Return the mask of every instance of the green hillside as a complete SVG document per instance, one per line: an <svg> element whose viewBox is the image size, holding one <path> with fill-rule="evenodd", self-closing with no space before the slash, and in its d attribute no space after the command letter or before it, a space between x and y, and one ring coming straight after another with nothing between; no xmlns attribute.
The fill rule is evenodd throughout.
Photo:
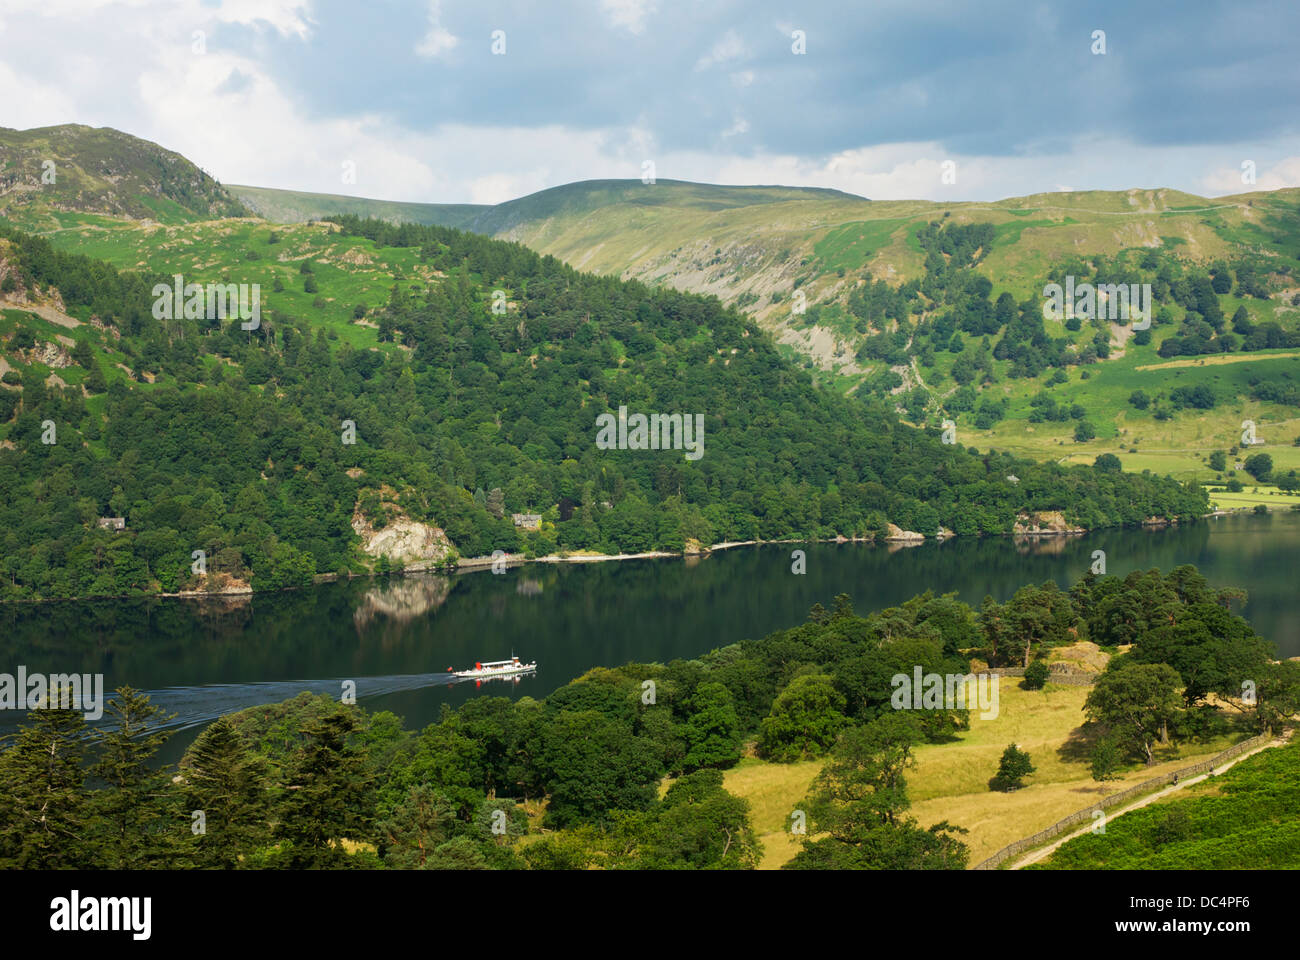
<svg viewBox="0 0 1300 960"><path fill-rule="evenodd" d="M93 213L173 224L224 217L248 215L249 211L220 184L181 155L114 129L71 124L22 131L0 128L0 215L36 230L60 229L69 214Z"/></svg>
<svg viewBox="0 0 1300 960"><path fill-rule="evenodd" d="M588 269L709 294L749 312L776 338L784 355L809 370L817 382L842 392L866 391L887 399L912 423L953 419L963 444L1090 462L1103 452L1121 456L1125 462L1182 477L1256 483L1259 478L1207 467L1215 450L1235 459L1243 421L1250 419L1282 475L1300 467L1300 411L1294 362L1300 337L1300 190L1284 190L1211 200L1167 189L1043 194L991 203L879 202L828 192L721 187L696 194L688 185L628 183L584 190L564 203L543 193L515 202L512 216L480 216L475 225ZM1128 323L1040 321L1043 286L1070 274L1080 283L1151 283L1154 315L1150 333L1134 337ZM1211 391L1213 404L1192 409L1175 390L1201 384ZM1141 411L1128 401L1139 390L1151 400ZM1074 416L1054 413L1047 396Z"/></svg>
<svg viewBox="0 0 1300 960"><path fill-rule="evenodd" d="M229 191L259 216L276 223L298 223L339 214L349 214L397 222L444 226L465 229L474 217L493 208L485 205L412 203L369 199L350 196L302 192L241 185L229 185Z"/></svg>
<svg viewBox="0 0 1300 960"><path fill-rule="evenodd" d="M960 445L1086 464L1111 453L1129 467L1217 484L1219 503L1288 505L1293 498L1292 471L1300 470L1300 384L1294 364L1300 345L1300 189L1209 199L1170 190L1089 191L1043 194L988 203L873 201L832 190L767 186L724 186L671 181L593 180L546 190L495 206L402 203L246 187L231 190L267 219L292 223L346 213L400 223L452 226L519 242L580 269L716 297L750 315L773 337L781 354L827 390L878 397L916 426L952 420ZM49 236L59 247L107 259L123 268L166 267L193 238L185 230L165 237L153 225L94 212L89 202L56 211L40 204L9 210L10 220ZM1069 321L1042 318L1043 286L1069 276L1081 283L1150 283L1153 293L1151 330L1138 332L1108 318ZM1250 421L1274 469L1244 473L1243 422ZM136 208L173 202L140 184ZM207 236L245 229L226 219L200 229ZM379 265L369 286L382 285L386 267ZM198 246L186 262L207 264Z"/></svg>
<svg viewBox="0 0 1300 960"><path fill-rule="evenodd" d="M1111 471L980 455L901 424L884 405L824 392L785 360L751 319L710 299L581 273L517 245L442 228L345 219L340 222L279 226L246 218L175 227L93 224L43 239L0 228L0 285L12 305L0 312L4 367L0 405L0 475L4 485L2 597L15 598L141 593L201 586L188 559L198 549L232 579L261 590L308 582L315 574L371 570L358 524L380 532L399 522L425 524L454 557L510 552L683 550L693 541L885 535L888 523L932 535L942 526L962 535L1011 531L1024 513L1055 512L1084 527L1139 523L1150 515L1191 518L1207 509L1203 491L1171 481ZM597 444L598 416L620 409L698 417L703 426L701 458L674 449L604 448ZM159 314L157 285L168 292L177 273L185 283L259 284L261 323L249 330L231 310L214 318ZM510 513L539 513L542 528L527 532L511 523ZM58 249L74 241L114 264ZM127 530L102 529L103 517L122 517Z"/></svg>
<svg viewBox="0 0 1300 960"><path fill-rule="evenodd" d="M887 399L912 423L953 418L965 443L1047 457L1091 461L1104 452L1177 477L1231 480L1235 474L1207 469L1216 449L1231 457L1244 420L1252 420L1283 474L1300 467L1300 411L1294 402L1252 396L1260 379L1287 384L1299 332L1300 190L1281 190L1211 200L1172 190L1088 191L1042 194L990 203L880 202L829 190L604 180L565 185L485 209L458 224L476 232L512 239L586 270L712 295L751 314L775 337L783 354L833 390L870 392ZM1070 272L1081 282L1152 282L1156 316L1149 339L1101 319L1071 327L1055 321L1032 325L985 322L1000 297L1009 296L1025 321L1041 307L1043 285ZM1174 399L1173 389L1201 383L1215 393L1215 406L1189 411ZM987 241L954 265L949 237L961 231L987 231ZM1078 417L1033 416L1047 391ZM1202 280L1213 283L1217 312L1189 291ZM370 206L356 212L400 220L401 212ZM1137 390L1153 402L1141 412L1127 402ZM934 222L942 235L924 246L920 238ZM988 288L969 298L965 285L986 280ZM1270 398L1288 397L1284 389L1264 392Z"/></svg>

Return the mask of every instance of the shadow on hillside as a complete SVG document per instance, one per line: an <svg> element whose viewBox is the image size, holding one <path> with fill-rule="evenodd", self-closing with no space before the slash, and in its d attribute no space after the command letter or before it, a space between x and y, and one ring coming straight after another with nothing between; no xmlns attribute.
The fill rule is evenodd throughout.
<svg viewBox="0 0 1300 960"><path fill-rule="evenodd" d="M1100 725L1089 722L1085 723L1071 731L1063 744L1057 750L1058 758L1064 762L1071 763L1090 763L1093 751L1102 733Z"/></svg>

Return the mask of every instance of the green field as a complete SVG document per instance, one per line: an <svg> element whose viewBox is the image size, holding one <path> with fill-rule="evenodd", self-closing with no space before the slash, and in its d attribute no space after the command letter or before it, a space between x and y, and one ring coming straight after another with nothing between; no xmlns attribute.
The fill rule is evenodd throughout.
<svg viewBox="0 0 1300 960"><path fill-rule="evenodd" d="M418 249L389 247L379 250L365 238L336 236L329 224L272 225L257 219L220 220L173 228L118 222L106 225L96 220L72 224L47 236L58 247L104 260L121 269L147 270L166 275L181 274L185 282L259 284L264 318L279 312L311 318L325 328L329 337L360 347L380 347L375 327L356 322L353 311L359 305L371 310L386 304L395 279L412 289L424 289L435 277L420 261ZM308 294L300 265L309 260L319 290ZM273 288L277 278L284 288L280 293ZM391 344L383 344L385 350L400 349ZM273 232L279 242L269 243Z"/></svg>

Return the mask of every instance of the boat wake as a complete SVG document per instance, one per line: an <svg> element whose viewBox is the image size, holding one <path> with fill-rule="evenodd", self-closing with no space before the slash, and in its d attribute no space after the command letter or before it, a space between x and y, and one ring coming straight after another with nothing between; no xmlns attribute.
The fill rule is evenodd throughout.
<svg viewBox="0 0 1300 960"><path fill-rule="evenodd" d="M457 678L446 673L290 681L274 681L170 687L147 691L152 702L175 716L162 727L171 730L183 730L208 724L221 716L264 704L280 703L304 692L317 693L337 699L342 695L345 681L355 682L355 694L358 702L371 697L453 684Z"/></svg>
<svg viewBox="0 0 1300 960"><path fill-rule="evenodd" d="M458 678L447 673L287 681L274 681L174 686L144 691L153 703L174 716L158 725L159 729L176 732L204 726L225 715L261 705L279 703L305 692L320 694L337 700L343 695L345 681L355 682L355 694L358 702L378 696L433 687L445 687L456 683ZM0 721L0 744L14 737L19 725L25 722L27 711L4 711ZM89 727L112 729L113 721L106 708L101 718L87 721ZM104 707L112 696L112 691L104 689Z"/></svg>

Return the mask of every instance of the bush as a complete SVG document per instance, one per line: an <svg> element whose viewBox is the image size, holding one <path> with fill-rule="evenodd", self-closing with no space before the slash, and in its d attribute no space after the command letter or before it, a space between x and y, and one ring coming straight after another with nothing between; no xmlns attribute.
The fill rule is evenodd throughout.
<svg viewBox="0 0 1300 960"><path fill-rule="evenodd" d="M1033 773L1036 768L1032 765L1030 755L1013 743L1008 746L1001 757L998 772L990 782L990 789L1008 792L1024 787L1023 778Z"/></svg>
<svg viewBox="0 0 1300 960"><path fill-rule="evenodd" d="M1265 453L1251 455L1246 458L1243 464L1245 471L1260 482L1268 482L1274 466L1271 456Z"/></svg>
<svg viewBox="0 0 1300 960"><path fill-rule="evenodd" d="M1040 659L1032 662L1025 670L1023 685L1024 689L1033 690L1043 689L1049 677L1050 672L1046 661Z"/></svg>

